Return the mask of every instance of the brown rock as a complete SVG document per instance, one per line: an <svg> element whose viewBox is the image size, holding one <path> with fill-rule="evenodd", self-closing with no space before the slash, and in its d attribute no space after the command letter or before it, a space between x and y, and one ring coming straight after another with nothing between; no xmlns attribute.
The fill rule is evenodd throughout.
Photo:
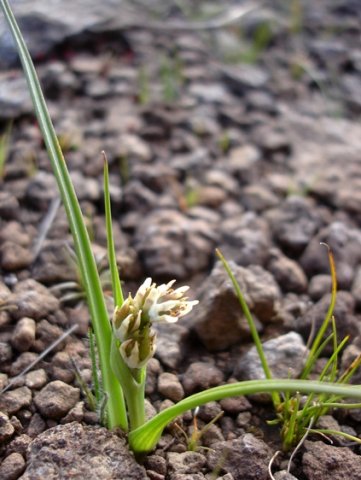
<svg viewBox="0 0 361 480"><path fill-rule="evenodd" d="M69 411L79 401L80 393L79 389L66 384L59 380L48 383L35 397L34 400L36 406L41 414L46 418L55 419L59 419L65 416Z"/></svg>
<svg viewBox="0 0 361 480"><path fill-rule="evenodd" d="M147 480L144 468L136 462L124 440L105 428L85 426L75 422L55 427L41 434L31 442L28 451L28 464L22 480L43 480L47 478L57 480L65 478L83 479L122 480Z"/></svg>

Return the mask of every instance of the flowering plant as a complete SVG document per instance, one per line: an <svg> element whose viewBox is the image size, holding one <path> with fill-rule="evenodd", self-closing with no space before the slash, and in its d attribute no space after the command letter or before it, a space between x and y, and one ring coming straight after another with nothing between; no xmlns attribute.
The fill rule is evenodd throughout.
<svg viewBox="0 0 361 480"><path fill-rule="evenodd" d="M48 154L66 211L84 286L97 345L104 397L106 401L107 424L109 428L119 427L128 433L129 446L136 454L146 453L153 449L167 424L186 411L211 401L216 401L226 397L266 392L291 392L329 394L336 398L351 397L361 399L361 390L359 386L352 386L303 380L281 380L271 379L248 381L223 385L197 393L162 411L149 420L145 422L144 405L144 390L147 362L154 355L156 335L152 327L153 322L174 322L186 314L197 304L197 300L189 301L184 295L189 287L183 287L173 290L174 281L158 286L147 278L134 297L130 296L124 301L115 257L110 208L108 169L106 160L104 168L104 183L108 252L115 306L112 322L110 322L100 279L87 230L77 197L55 132L34 66L22 35L11 9L8 0L0 0L0 5L15 40Z"/></svg>

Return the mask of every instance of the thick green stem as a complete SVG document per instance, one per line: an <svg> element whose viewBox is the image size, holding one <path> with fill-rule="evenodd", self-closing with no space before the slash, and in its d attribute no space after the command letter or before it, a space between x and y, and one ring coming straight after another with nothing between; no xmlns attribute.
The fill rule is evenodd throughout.
<svg viewBox="0 0 361 480"><path fill-rule="evenodd" d="M136 429L145 423L144 393L146 376L146 366L140 369L134 370L131 369L127 366L119 352L116 339L113 337L110 357L112 369L123 389L128 411L130 427L130 431Z"/></svg>

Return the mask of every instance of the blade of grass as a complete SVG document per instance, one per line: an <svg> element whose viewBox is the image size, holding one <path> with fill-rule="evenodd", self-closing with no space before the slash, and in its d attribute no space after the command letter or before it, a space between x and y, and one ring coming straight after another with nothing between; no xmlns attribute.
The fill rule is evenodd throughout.
<svg viewBox="0 0 361 480"><path fill-rule="evenodd" d="M114 242L112 223L111 206L109 184L109 172L107 159L104 150L102 154L104 162L104 198L105 210L106 230L107 244L108 258L111 274L112 288L115 307L117 306L121 306L124 300L117 266Z"/></svg>
<svg viewBox="0 0 361 480"><path fill-rule="evenodd" d="M7 0L1 0L1 7L15 41L31 95L35 111L61 195L66 211L73 238L83 282L86 292L93 327L96 337L104 392L108 395L107 414L109 428L119 426L126 429L126 415L121 388L110 367L111 329L98 273L88 234L74 189L47 107L33 63L23 37Z"/></svg>
<svg viewBox="0 0 361 480"><path fill-rule="evenodd" d="M309 372L314 364L314 360L315 354L318 349L323 337L330 322L332 318L333 313L336 301L337 283L336 271L334 259L333 254L329 246L324 243L320 243L328 248L328 255L331 273L332 285L331 297L331 301L327 312L324 320L318 332L316 337L313 342L302 373L300 378L305 378L304 372Z"/></svg>
<svg viewBox="0 0 361 480"><path fill-rule="evenodd" d="M232 283L235 290L244 315L248 323L254 344L255 344L261 363L266 379L272 379L272 374L269 367L255 323L253 320L252 315L244 298L242 292L238 283L228 263L219 249L216 249L216 253L223 265ZM280 405L281 401L279 394L276 392L272 392L272 399L276 410L278 405Z"/></svg>

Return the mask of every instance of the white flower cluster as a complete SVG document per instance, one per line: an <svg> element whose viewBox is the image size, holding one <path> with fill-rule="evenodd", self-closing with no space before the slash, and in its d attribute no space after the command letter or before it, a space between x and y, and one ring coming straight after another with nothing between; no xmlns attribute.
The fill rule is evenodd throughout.
<svg viewBox="0 0 361 480"><path fill-rule="evenodd" d="M164 322L173 323L191 311L194 305L198 304L198 300L190 301L184 296L190 287L184 286L174 290L172 287L176 280L169 281L171 282L158 286L152 282L152 278L147 278L143 284L142 284L133 298L130 294L121 307L116 307L113 317L114 333L121 343L120 346L120 352L124 360L130 368L142 368L154 354L156 348L155 344L156 336L156 332L151 328L152 322Z"/></svg>

